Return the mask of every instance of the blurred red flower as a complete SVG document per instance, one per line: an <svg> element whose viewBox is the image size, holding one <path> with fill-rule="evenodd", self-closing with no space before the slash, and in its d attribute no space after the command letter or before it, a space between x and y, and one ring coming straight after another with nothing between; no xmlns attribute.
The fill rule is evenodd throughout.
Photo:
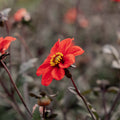
<svg viewBox="0 0 120 120"><path fill-rule="evenodd" d="M120 2L120 0L111 0L115 2Z"/></svg>
<svg viewBox="0 0 120 120"><path fill-rule="evenodd" d="M16 40L17 39L9 36L8 36L4 38L2 37L0 37L0 56L3 55L8 48L10 46L11 42Z"/></svg>
<svg viewBox="0 0 120 120"><path fill-rule="evenodd" d="M75 23L75 22L77 18L77 21L80 27L85 28L89 27L88 26L88 21L82 13L77 13L77 9L75 8L71 8L65 13L64 18L64 22L68 24L72 24ZM77 16L77 14L78 14L78 15Z"/></svg>
<svg viewBox="0 0 120 120"><path fill-rule="evenodd" d="M59 39L52 48L48 57L47 58L39 68L38 68L36 73L38 77L39 76L42 75L42 85L47 86L51 83L53 79L57 80L61 80L64 77L65 73L64 69L70 67L75 61L75 56L76 56L80 55L84 53L84 50L78 46L75 46L73 43L73 39L74 41L73 37L72 39L70 38L68 38L61 41Z"/></svg>
<svg viewBox="0 0 120 120"><path fill-rule="evenodd" d="M88 24L88 20L82 15L81 14L78 18L78 22L79 26L83 28L87 28L89 23Z"/></svg>
<svg viewBox="0 0 120 120"><path fill-rule="evenodd" d="M64 17L64 21L69 24L72 23L74 23L76 19L77 15L77 11L76 8L71 8L65 13Z"/></svg>
<svg viewBox="0 0 120 120"><path fill-rule="evenodd" d="M19 22L23 20L23 19L27 21L29 21L31 19L29 14L25 8L22 8L18 10L14 15L14 20L17 22Z"/></svg>

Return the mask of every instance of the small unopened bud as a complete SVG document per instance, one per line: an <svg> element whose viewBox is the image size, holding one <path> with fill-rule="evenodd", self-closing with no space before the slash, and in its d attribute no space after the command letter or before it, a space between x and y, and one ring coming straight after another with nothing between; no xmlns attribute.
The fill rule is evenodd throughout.
<svg viewBox="0 0 120 120"><path fill-rule="evenodd" d="M51 103L51 99L47 96L45 96L43 97L37 100L39 101L37 102L39 106L47 106Z"/></svg>
<svg viewBox="0 0 120 120"><path fill-rule="evenodd" d="M46 94L45 92L41 92L40 95L37 95L33 93L29 93L30 96L35 98L38 99L37 104L40 106L48 106L52 101L51 97Z"/></svg>
<svg viewBox="0 0 120 120"><path fill-rule="evenodd" d="M64 69L65 71L65 73L66 77L71 78L72 76L69 70L68 69Z"/></svg>

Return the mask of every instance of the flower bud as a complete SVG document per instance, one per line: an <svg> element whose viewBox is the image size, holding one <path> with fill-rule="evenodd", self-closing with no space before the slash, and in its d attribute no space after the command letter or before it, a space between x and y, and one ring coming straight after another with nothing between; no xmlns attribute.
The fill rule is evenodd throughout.
<svg viewBox="0 0 120 120"><path fill-rule="evenodd" d="M51 99L47 96L45 96L43 97L39 99L38 98L37 104L40 106L47 106L51 103Z"/></svg>
<svg viewBox="0 0 120 120"><path fill-rule="evenodd" d="M65 73L66 77L71 78L72 76L69 70L68 69L64 69L65 71Z"/></svg>

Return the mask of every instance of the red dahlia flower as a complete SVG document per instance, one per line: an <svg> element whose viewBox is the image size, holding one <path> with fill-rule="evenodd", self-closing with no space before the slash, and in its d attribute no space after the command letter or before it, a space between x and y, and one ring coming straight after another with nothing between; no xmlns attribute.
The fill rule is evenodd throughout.
<svg viewBox="0 0 120 120"><path fill-rule="evenodd" d="M59 39L52 48L48 57L47 58L39 68L38 68L36 73L38 77L39 76L42 75L42 85L48 86L52 81L53 79L60 80L64 77L65 73L65 70L63 69L67 68L72 65L75 61L75 56L76 56L80 55L84 53L84 50L78 46L75 46L72 41L75 39L71 38L73 39L70 38L68 38L61 41Z"/></svg>
<svg viewBox="0 0 120 120"><path fill-rule="evenodd" d="M0 37L0 56L3 55L10 45L11 42L16 40L16 38L15 38L8 36L4 38L2 37Z"/></svg>

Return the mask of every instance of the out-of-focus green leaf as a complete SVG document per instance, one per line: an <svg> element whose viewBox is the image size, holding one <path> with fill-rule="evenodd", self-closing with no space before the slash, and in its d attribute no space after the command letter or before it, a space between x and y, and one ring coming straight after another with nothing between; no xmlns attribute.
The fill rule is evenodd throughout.
<svg viewBox="0 0 120 120"><path fill-rule="evenodd" d="M76 95L77 95L76 91L74 87L68 87L68 90L72 93ZM80 91L79 90L79 92L80 92Z"/></svg>
<svg viewBox="0 0 120 120"><path fill-rule="evenodd" d="M25 73L28 69L33 68L35 63L37 62L37 58L33 58L28 61L23 63L20 67L19 75L20 74L21 74Z"/></svg>
<svg viewBox="0 0 120 120"><path fill-rule="evenodd" d="M76 95L77 95L76 91L74 87L69 87L68 90L72 93ZM82 91L81 94L84 95L91 93L93 91L90 89L88 90ZM80 93L80 90L79 91Z"/></svg>
<svg viewBox="0 0 120 120"><path fill-rule="evenodd" d="M95 120L100 120L99 116L97 112L92 106L91 104L87 102L87 104L89 107L91 111L94 116ZM89 116L91 117L90 114Z"/></svg>
<svg viewBox="0 0 120 120"><path fill-rule="evenodd" d="M40 115L39 108L37 107L34 112L33 115L33 116L32 120L42 120Z"/></svg>
<svg viewBox="0 0 120 120"><path fill-rule="evenodd" d="M24 86L22 85L26 82L30 82L29 83L33 81L33 78L30 76L25 74L23 75L19 74L21 75L18 75L16 82L16 84L18 88L22 86Z"/></svg>
<svg viewBox="0 0 120 120"><path fill-rule="evenodd" d="M118 93L119 89L120 88L114 87L109 87L107 90L107 92L114 93Z"/></svg>
<svg viewBox="0 0 120 120"><path fill-rule="evenodd" d="M95 120L100 120L99 116L96 111L89 102L86 101L89 108L94 116ZM77 95L77 93L74 87L69 87L69 89L68 87L69 91L78 96L76 97L80 97ZM79 90L79 92L80 92L80 91ZM90 116L90 115L89 114L89 116Z"/></svg>
<svg viewBox="0 0 120 120"><path fill-rule="evenodd" d="M105 45L103 48L103 52L109 54L113 55L116 60L120 59L119 58L119 53L115 47L111 45Z"/></svg>
<svg viewBox="0 0 120 120"><path fill-rule="evenodd" d="M118 60L114 60L112 63L112 67L119 70L120 68L120 59Z"/></svg>
<svg viewBox="0 0 120 120"><path fill-rule="evenodd" d="M49 116L47 120L53 119L57 117L57 114L53 114Z"/></svg>
<svg viewBox="0 0 120 120"><path fill-rule="evenodd" d="M98 96L101 91L100 87L94 87L93 90L94 95Z"/></svg>
<svg viewBox="0 0 120 120"><path fill-rule="evenodd" d="M81 92L82 95L86 95L92 92L92 89L89 89Z"/></svg>

